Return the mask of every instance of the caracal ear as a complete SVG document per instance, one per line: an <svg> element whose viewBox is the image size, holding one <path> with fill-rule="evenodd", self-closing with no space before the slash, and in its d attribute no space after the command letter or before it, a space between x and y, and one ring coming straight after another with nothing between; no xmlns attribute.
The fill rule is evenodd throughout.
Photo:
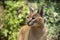
<svg viewBox="0 0 60 40"><path fill-rule="evenodd" d="M28 7L29 11L28 13L33 13L34 12L34 8L32 7L31 3L28 3Z"/></svg>
<svg viewBox="0 0 60 40"><path fill-rule="evenodd" d="M38 9L37 13L42 17L43 17L43 7L38 7Z"/></svg>
<svg viewBox="0 0 60 40"><path fill-rule="evenodd" d="M33 13L34 12L34 8L30 7L29 8L29 13Z"/></svg>

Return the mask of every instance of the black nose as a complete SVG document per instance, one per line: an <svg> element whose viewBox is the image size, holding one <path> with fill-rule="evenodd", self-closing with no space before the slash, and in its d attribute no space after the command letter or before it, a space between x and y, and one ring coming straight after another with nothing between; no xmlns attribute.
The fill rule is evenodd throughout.
<svg viewBox="0 0 60 40"><path fill-rule="evenodd" d="M35 19L33 16L32 19Z"/></svg>

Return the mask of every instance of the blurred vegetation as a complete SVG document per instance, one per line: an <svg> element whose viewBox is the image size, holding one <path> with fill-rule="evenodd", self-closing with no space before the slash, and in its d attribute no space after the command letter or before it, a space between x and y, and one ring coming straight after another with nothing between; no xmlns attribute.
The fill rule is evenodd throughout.
<svg viewBox="0 0 60 40"><path fill-rule="evenodd" d="M0 23L4 24L3 25L3 26L0 30L0 39L3 40L17 40L17 34L19 30L22 26L23 25L25 24L25 16L28 12L28 5L25 4L26 1L24 0L6 0L2 1L2 0L0 1L0 5L4 7L3 9L5 9L1 12L5 12L1 14L5 16L4 17L0 17ZM52 39L53 40L60 40L59 38L60 34L59 36L60 30L60 24L59 26L60 22L60 6L59 8L60 3L55 2L57 1L53 2L52 0L52 2L49 0L50 1L44 0L46 1L42 0L32 0L34 1L30 0L29 0L34 7L44 5L44 9L43 10L45 14L44 13L45 25L48 29L48 37L49 35ZM36 4L37 4L37 5L36 6ZM0 10L1 10L1 9L0 8ZM2 38L1 39L1 37L2 37Z"/></svg>

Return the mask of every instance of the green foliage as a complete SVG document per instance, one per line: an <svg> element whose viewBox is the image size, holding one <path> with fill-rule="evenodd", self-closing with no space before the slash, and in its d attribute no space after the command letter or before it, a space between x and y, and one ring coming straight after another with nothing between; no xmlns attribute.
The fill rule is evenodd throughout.
<svg viewBox="0 0 60 40"><path fill-rule="evenodd" d="M4 28L2 29L2 32L6 37L8 36L8 40L16 40L17 37L17 33L19 28L20 28L20 24L22 23L23 25L25 21L25 19L24 19L25 15L27 13L27 5L24 4L24 1L18 1L18 2L15 2L15 1L5 1L6 7L5 7L4 13L5 13L5 17L3 18L3 22L4 22ZM17 13L17 9L18 11L21 10L21 13L19 12L19 14ZM23 8L22 9L19 9L19 7L23 6ZM19 10L18 9L19 9Z"/></svg>
<svg viewBox="0 0 60 40"><path fill-rule="evenodd" d="M59 17L60 13L54 11L57 11L55 10L56 4L55 3L51 3L50 6L46 5L49 6L44 9L45 14L45 18L44 16L46 22L45 23L45 24L48 28L48 35L53 38L51 39L54 40L57 35L59 35L56 33L60 30L59 26L60 22L59 24L60 19L60 15Z"/></svg>

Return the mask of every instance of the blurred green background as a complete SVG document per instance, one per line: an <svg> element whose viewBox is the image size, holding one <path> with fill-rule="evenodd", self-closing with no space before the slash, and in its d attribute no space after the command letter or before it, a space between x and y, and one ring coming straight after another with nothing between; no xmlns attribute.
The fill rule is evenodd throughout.
<svg viewBox="0 0 60 40"><path fill-rule="evenodd" d="M17 35L19 30L25 23L25 16L28 12L28 7L27 3L30 2L33 7L34 5L34 7L37 11L37 8L35 7L44 5L44 10L43 8L44 13L45 25L48 29L48 33L49 39L54 40L60 40L60 1L58 0L0 0L0 39L3 40L17 40Z"/></svg>

